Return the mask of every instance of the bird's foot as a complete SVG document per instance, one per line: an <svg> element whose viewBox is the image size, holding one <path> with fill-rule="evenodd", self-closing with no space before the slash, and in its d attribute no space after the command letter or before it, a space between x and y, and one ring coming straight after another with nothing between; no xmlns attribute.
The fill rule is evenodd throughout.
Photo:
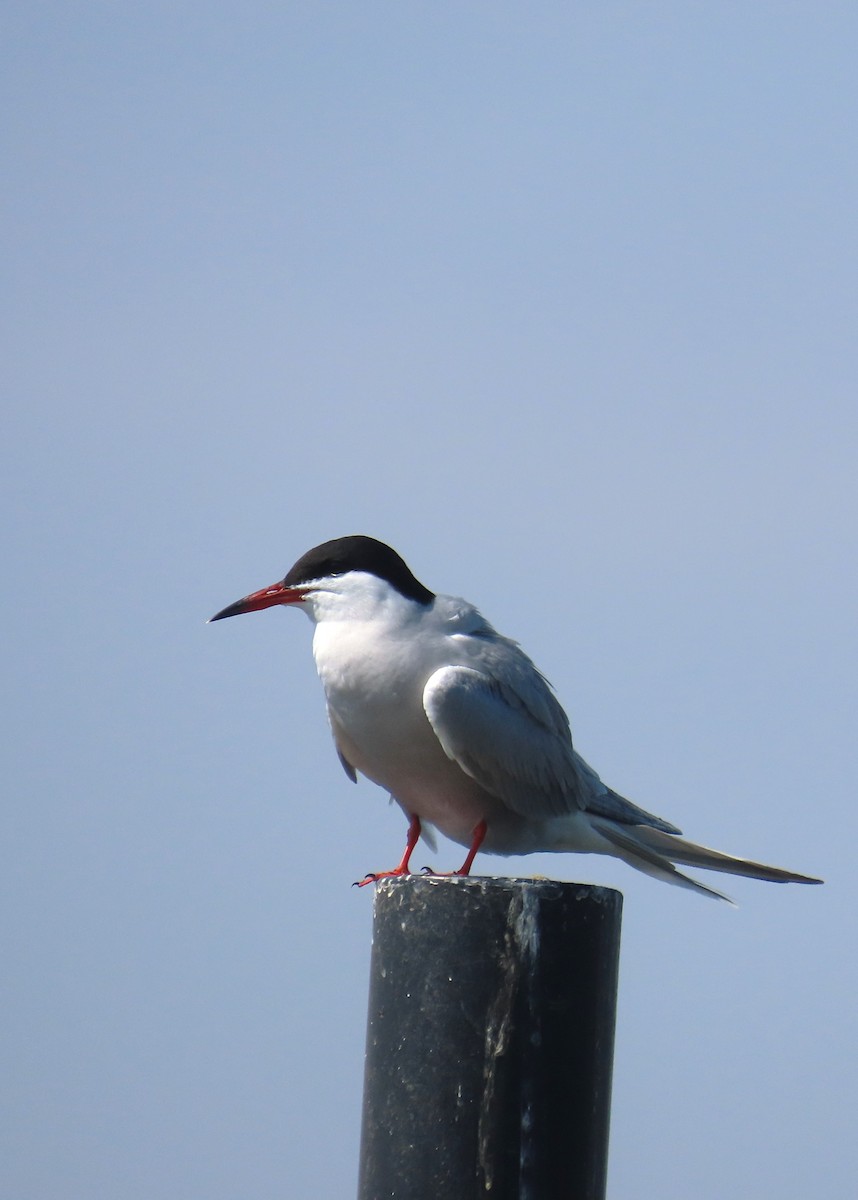
<svg viewBox="0 0 858 1200"><path fill-rule="evenodd" d="M376 883L383 879L399 877L403 877L411 874L409 869L400 866L391 870L373 873L369 873L361 880L355 881L352 886L364 887L372 883Z"/></svg>
<svg viewBox="0 0 858 1200"><path fill-rule="evenodd" d="M410 874L409 863L411 855L419 839L421 831L420 818L413 814L410 818L406 847L401 860L397 866L391 870L368 874L361 880L355 882L352 886L364 887L371 883L376 883L382 879L406 876Z"/></svg>
<svg viewBox="0 0 858 1200"><path fill-rule="evenodd" d="M409 827L407 845L402 859L397 867L388 871L368 874L361 881L355 881L354 886L363 887L386 878L401 877L411 874L409 867L410 857L420 835L421 828L419 818L412 815ZM481 820L473 831L471 846L464 862L458 870L451 872L437 872L428 866L421 869L422 874L435 877L455 877L468 876L475 857L487 833L487 824L485 820Z"/></svg>
<svg viewBox="0 0 858 1200"><path fill-rule="evenodd" d="M487 834L487 824L485 820L481 820L473 830L471 846L464 862L458 870L450 872L437 872L427 866L422 869L423 873L429 875L437 877L465 877L469 875L471 867L478 851Z"/></svg>
<svg viewBox="0 0 858 1200"><path fill-rule="evenodd" d="M478 851L487 833L487 822L482 819L473 831L472 842L467 856L460 869L450 872L438 872L429 867L422 867L421 874L437 877L465 877L469 875L471 867Z"/></svg>

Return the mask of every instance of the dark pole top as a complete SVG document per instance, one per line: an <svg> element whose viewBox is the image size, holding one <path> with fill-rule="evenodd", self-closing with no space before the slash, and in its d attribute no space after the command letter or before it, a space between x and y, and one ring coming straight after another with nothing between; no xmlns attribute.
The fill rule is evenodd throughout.
<svg viewBox="0 0 858 1200"><path fill-rule="evenodd" d="M605 1189L611 1075L622 896L611 889L548 880L413 876L380 882L376 890L359 1200L431 1200L479 1197L497 1200L602 1200Z"/></svg>

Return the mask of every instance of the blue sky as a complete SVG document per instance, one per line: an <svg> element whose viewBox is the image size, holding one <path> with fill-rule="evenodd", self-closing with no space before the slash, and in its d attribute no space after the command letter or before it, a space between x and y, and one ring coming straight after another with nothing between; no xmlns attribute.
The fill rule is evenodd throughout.
<svg viewBox="0 0 858 1200"><path fill-rule="evenodd" d="M331 748L305 620L278 611L206 628L205 617L280 576L303 551L325 538L363 531L390 541L431 588L465 595L541 665L570 713L578 747L613 787L713 846L826 877L822 890L728 881L738 912L640 877L618 862L575 858L480 859L481 870L609 883L626 895L609 1188L612 1199L759 1197L851 1196L855 1175L855 717L856 309L855 8L848 4L38 4L8 4L2 21L3 199L4 590L3 1049L0 1193L21 1200L94 1200L350 1194L356 1179L372 897L350 881L399 857L405 822L372 784L348 784ZM459 849L441 846L435 864L454 867Z"/></svg>

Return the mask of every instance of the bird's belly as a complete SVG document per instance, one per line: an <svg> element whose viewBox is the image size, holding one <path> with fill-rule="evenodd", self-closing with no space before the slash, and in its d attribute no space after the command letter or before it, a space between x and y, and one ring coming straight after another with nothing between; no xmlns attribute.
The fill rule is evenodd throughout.
<svg viewBox="0 0 858 1200"><path fill-rule="evenodd" d="M339 749L355 769L388 791L405 812L432 824L447 837L463 845L470 845L475 826L484 819L491 824L504 806L485 791L445 754L421 707L398 700L371 702L364 693L359 705L350 705L344 696L329 696L328 704L332 730Z"/></svg>

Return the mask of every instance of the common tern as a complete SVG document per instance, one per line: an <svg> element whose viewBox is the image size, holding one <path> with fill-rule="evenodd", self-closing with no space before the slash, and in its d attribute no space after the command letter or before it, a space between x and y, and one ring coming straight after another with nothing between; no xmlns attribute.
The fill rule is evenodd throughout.
<svg viewBox="0 0 858 1200"><path fill-rule="evenodd" d="M354 535L325 542L300 557L282 581L253 593L218 612L211 621L277 606L297 606L314 622L313 654L326 697L331 730L342 766L353 782L360 773L388 791L410 821L405 852L396 868L367 876L362 882L408 874L411 855L421 834L432 845L434 829L469 850L458 874L468 874L478 850L502 856L542 852L586 852L613 855L648 875L720 898L722 894L677 870L676 863L775 882L820 883L818 879L728 855L683 839L677 826L640 808L609 788L573 747L568 718L546 679L514 641L498 633L473 605L462 599L433 593L418 580L395 550L370 536Z"/></svg>

